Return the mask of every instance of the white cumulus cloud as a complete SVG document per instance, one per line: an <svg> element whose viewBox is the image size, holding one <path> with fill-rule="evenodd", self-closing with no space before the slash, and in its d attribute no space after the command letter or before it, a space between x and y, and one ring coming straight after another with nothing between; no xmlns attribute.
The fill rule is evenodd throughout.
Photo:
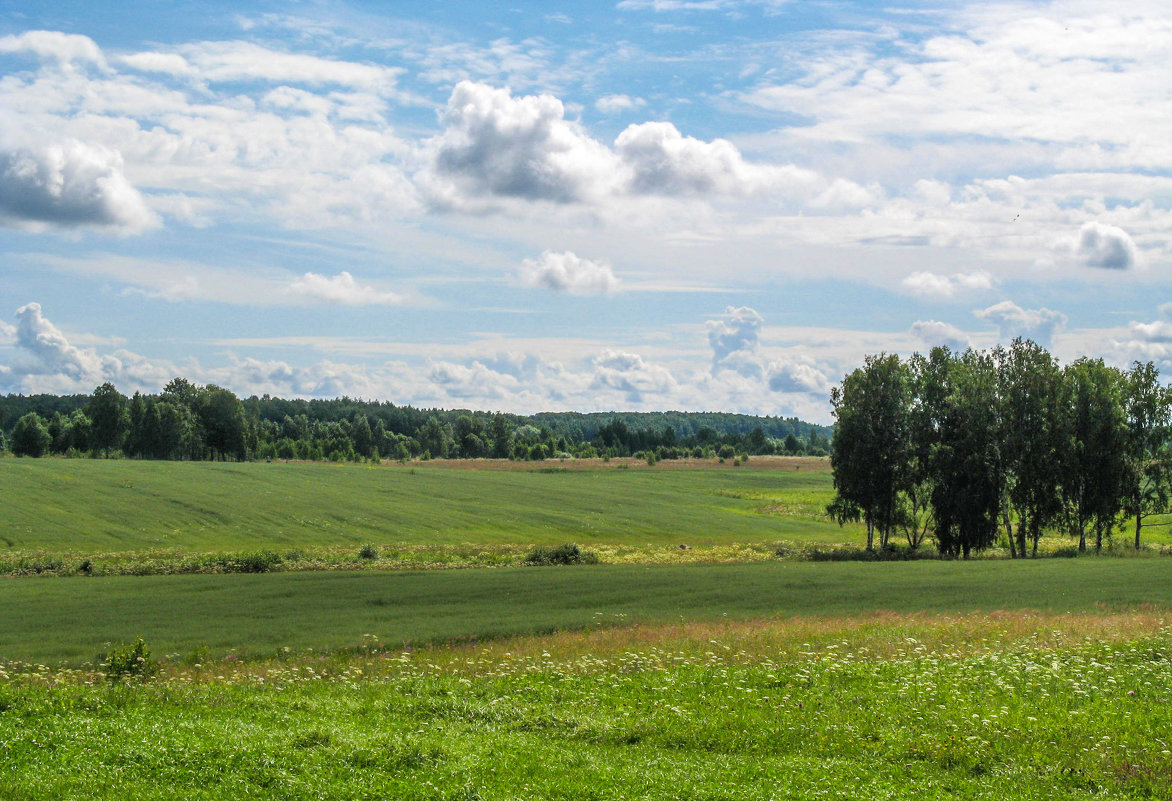
<svg viewBox="0 0 1172 801"><path fill-rule="evenodd" d="M62 65L68 65L74 62L90 63L105 69L106 63L101 51L95 42L87 36L52 31L36 30L0 37L0 53L17 53L34 55L42 59L55 61Z"/></svg>
<svg viewBox="0 0 1172 801"><path fill-rule="evenodd" d="M309 272L289 284L289 290L292 294L309 299L316 299L338 304L355 306L368 305L394 305L402 302L402 297L396 293L379 290L371 286L359 284L349 272L343 271L332 277Z"/></svg>
<svg viewBox="0 0 1172 801"><path fill-rule="evenodd" d="M525 259L519 274L522 285L529 287L539 287L578 296L610 294L618 289L620 282L609 265L580 257L572 252L560 252L545 251L538 260Z"/></svg>
<svg viewBox="0 0 1172 801"><path fill-rule="evenodd" d="M1054 334L1064 329L1068 319L1066 315L1060 312L1044 308L1036 309L1025 309L1010 301L1004 301L984 309L974 311L975 316L992 323L997 327L999 339L1005 341L1018 337L1031 340L1045 347L1049 347Z"/></svg>
<svg viewBox="0 0 1172 801"><path fill-rule="evenodd" d="M75 141L68 141L61 144L40 147L0 150L0 221L15 225L44 224L63 226L105 226L129 232L141 231L158 223L155 215L148 209L143 197L124 175L121 155L116 151Z"/></svg>
<svg viewBox="0 0 1172 801"><path fill-rule="evenodd" d="M588 136L577 124L565 119L563 102L548 94L515 97L508 91L464 80L454 88L442 117L444 131L428 143L433 155L432 173L421 176L439 201L461 206L461 193L481 198L495 196L566 203L588 199L605 193L618 172L617 160L607 148Z"/></svg>
<svg viewBox="0 0 1172 801"><path fill-rule="evenodd" d="M1138 249L1129 234L1121 228L1089 220L1081 226L1074 251L1076 259L1083 265L1096 268L1122 270L1134 268L1138 263Z"/></svg>
<svg viewBox="0 0 1172 801"><path fill-rule="evenodd" d="M737 148L727 140L719 139L708 142L683 135L673 124L666 122L649 122L629 126L615 140L616 151L632 172L630 192L650 194L705 193L749 193L783 185L787 178L812 185L818 180L815 173L798 169L756 165L746 162Z"/></svg>
<svg viewBox="0 0 1172 801"><path fill-rule="evenodd" d="M663 366L646 362L640 355L619 351L607 350L594 359L591 387L597 390L616 390L622 393L628 403L643 403L645 396L663 396L672 392L677 386L676 380L670 371Z"/></svg>
<svg viewBox="0 0 1172 801"><path fill-rule="evenodd" d="M727 363L733 354L742 353L755 354L758 348L759 334L764 322L763 317L752 308L728 306L726 310L726 317L722 320L710 320L706 323L709 344L713 351L713 371L718 370Z"/></svg>
<svg viewBox="0 0 1172 801"><path fill-rule="evenodd" d="M774 391L786 393L803 393L825 397L829 395L831 383L825 373L812 360L800 358L785 358L771 361L767 369L768 385Z"/></svg>
<svg viewBox="0 0 1172 801"><path fill-rule="evenodd" d="M932 320L921 320L914 323L911 329L912 334L923 341L929 348L937 346L945 346L954 352L962 352L971 346L971 341L967 334L955 326L944 322Z"/></svg>

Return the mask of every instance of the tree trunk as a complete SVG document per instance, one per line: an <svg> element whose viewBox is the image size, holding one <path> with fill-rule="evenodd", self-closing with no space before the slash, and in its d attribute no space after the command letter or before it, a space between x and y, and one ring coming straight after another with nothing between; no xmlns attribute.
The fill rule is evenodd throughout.
<svg viewBox="0 0 1172 801"><path fill-rule="evenodd" d="M1142 523L1142 515L1139 513L1136 514L1135 541L1134 546L1136 550L1140 550L1140 542Z"/></svg>
<svg viewBox="0 0 1172 801"><path fill-rule="evenodd" d="M1026 528L1024 520L1019 520L1017 536L1019 558L1026 558Z"/></svg>
<svg viewBox="0 0 1172 801"><path fill-rule="evenodd" d="M1040 531L1032 533L1032 537L1033 541L1032 546L1032 558L1037 558L1038 550L1038 546L1040 538Z"/></svg>
<svg viewBox="0 0 1172 801"><path fill-rule="evenodd" d="M1079 528L1079 545L1078 547L1080 552L1086 552L1086 540L1085 527L1080 521Z"/></svg>
<svg viewBox="0 0 1172 801"><path fill-rule="evenodd" d="M1101 523L1096 526L1096 538L1095 547L1096 553L1100 553L1102 549L1103 537L1103 526Z"/></svg>
<svg viewBox="0 0 1172 801"><path fill-rule="evenodd" d="M874 551L874 525L872 520L868 519L867 522L867 551Z"/></svg>
<svg viewBox="0 0 1172 801"><path fill-rule="evenodd" d="M1011 520L1009 514L1008 509L1003 509L1003 521L1007 535L1011 559L1017 559L1018 557Z"/></svg>

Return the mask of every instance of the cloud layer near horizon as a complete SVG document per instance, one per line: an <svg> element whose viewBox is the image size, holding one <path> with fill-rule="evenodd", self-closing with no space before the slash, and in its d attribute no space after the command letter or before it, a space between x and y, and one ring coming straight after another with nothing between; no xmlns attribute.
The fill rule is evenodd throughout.
<svg viewBox="0 0 1172 801"><path fill-rule="evenodd" d="M170 371L228 384L241 393L386 397L411 402L525 408L724 408L827 419L827 388L869 352L989 345L1023 335L1053 347L1062 359L1098 354L1122 365L1137 357L1170 363L1166 268L1172 258L1172 100L1165 89L1172 11L1153 0L1118 7L1086 0L894 10L847 2L813 15L803 4L626 2L585 17L539 13L509 17L477 6L460 19L430 3L372 16L347 3L262 14L248 3L188 36L183 25L141 26L131 10L116 38L80 10L49 2L20 20L0 16L0 309L20 310L0 327L0 391L89 391L99 378L151 390Z"/></svg>

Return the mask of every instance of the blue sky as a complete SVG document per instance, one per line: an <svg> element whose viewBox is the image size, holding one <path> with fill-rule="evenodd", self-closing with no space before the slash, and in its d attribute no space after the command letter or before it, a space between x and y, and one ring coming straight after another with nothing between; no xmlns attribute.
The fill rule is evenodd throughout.
<svg viewBox="0 0 1172 801"><path fill-rule="evenodd" d="M1138 358L1172 367L1172 304L1167 306L1172 227L1172 11L1164 2L936 3L791 2L762 0L627 0L616 3L145 2L0 4L0 392L87 392L108 379L125 392L156 391L175 374L249 394L375 398L416 405L510 410L708 409L829 419L828 389L869 352L994 345L1021 334L1039 340L1065 361L1089 354L1123 366Z"/></svg>

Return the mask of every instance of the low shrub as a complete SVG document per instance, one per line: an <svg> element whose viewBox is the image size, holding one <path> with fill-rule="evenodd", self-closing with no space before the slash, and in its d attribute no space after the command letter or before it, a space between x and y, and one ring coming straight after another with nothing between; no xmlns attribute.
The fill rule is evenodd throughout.
<svg viewBox="0 0 1172 801"><path fill-rule="evenodd" d="M152 659L149 647L140 636L132 644L113 648L110 652L101 656L100 663L107 678L114 683L126 678L145 680L154 675L158 669L158 663Z"/></svg>
<svg viewBox="0 0 1172 801"><path fill-rule="evenodd" d="M930 560L946 558L937 552L925 547L914 549L902 545L890 544L884 547L872 550L854 547L812 548L808 551L808 560L818 562L864 561L868 562L893 561Z"/></svg>
<svg viewBox="0 0 1172 801"><path fill-rule="evenodd" d="M253 552L234 554L225 554L214 557L215 563L222 573L265 573L280 569L284 561L282 555L274 551L265 550Z"/></svg>
<svg viewBox="0 0 1172 801"><path fill-rule="evenodd" d="M379 553L376 547L371 544L366 544L361 547L358 553L359 558L363 560L373 560L378 559Z"/></svg>
<svg viewBox="0 0 1172 801"><path fill-rule="evenodd" d="M532 565L562 565L585 564L597 564L599 560L595 553L581 550L577 544L571 543L567 543L557 546L537 546L528 553L524 560L525 564Z"/></svg>

